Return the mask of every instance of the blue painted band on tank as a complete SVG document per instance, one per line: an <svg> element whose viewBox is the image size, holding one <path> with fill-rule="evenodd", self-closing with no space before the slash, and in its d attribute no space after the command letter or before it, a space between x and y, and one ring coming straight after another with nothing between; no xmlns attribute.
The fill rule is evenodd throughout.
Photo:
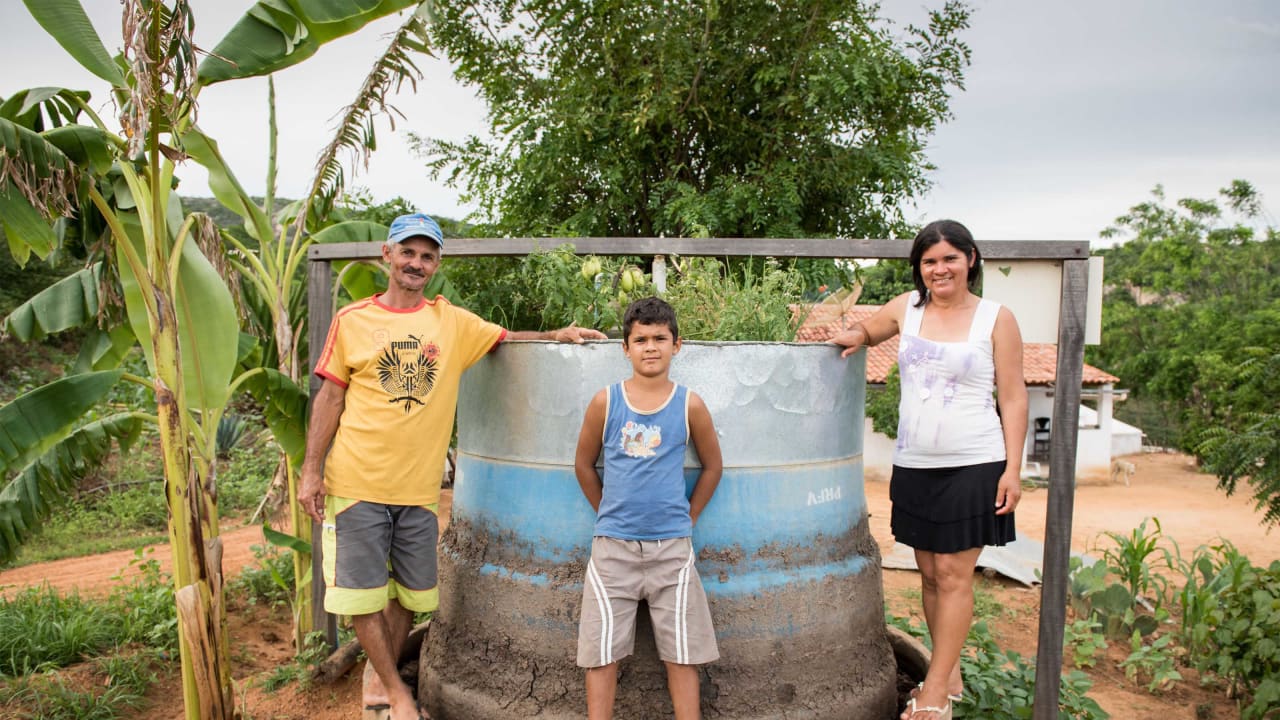
<svg viewBox="0 0 1280 720"><path fill-rule="evenodd" d="M695 548L736 549L746 560L762 549L784 550L790 546L810 547L822 538L836 538L853 529L866 517L867 507L860 479L860 457L843 461L800 466L726 469L717 490L694 531ZM543 561L561 564L587 555L595 517L570 467L497 461L458 453L458 481L454 487L453 516L468 519L496 534L508 534L528 544L524 550ZM686 492L691 492L699 471L686 468Z"/></svg>
<svg viewBox="0 0 1280 720"><path fill-rule="evenodd" d="M457 479L453 494L452 517L469 519L496 536L508 533L529 544L524 550L540 560L556 564L585 559L589 553L595 513L582 493L571 467L505 462L478 457L459 452L457 458Z"/></svg>

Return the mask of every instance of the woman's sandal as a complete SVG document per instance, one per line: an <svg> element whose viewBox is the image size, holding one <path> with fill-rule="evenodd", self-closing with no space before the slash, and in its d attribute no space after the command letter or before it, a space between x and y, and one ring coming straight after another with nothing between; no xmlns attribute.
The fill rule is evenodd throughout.
<svg viewBox="0 0 1280 720"><path fill-rule="evenodd" d="M955 703L961 702L964 700L963 691L959 692L953 693L948 693L947 697L950 702ZM920 693L923 688L923 681L909 692L909 698L914 699Z"/></svg>
<svg viewBox="0 0 1280 720"><path fill-rule="evenodd" d="M909 710L908 718L915 718L917 714L934 713L937 717L933 720L952 720L952 704L950 699L944 707L928 706L918 706L916 697L912 697L908 701L906 710Z"/></svg>

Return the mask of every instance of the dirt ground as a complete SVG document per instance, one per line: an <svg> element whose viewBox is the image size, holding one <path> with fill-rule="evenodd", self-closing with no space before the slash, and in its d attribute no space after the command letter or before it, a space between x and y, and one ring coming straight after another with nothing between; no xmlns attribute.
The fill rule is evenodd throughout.
<svg viewBox="0 0 1280 720"><path fill-rule="evenodd" d="M1190 458L1175 454L1149 454L1130 457L1136 468L1130 485L1104 483L1079 486L1075 496L1071 548L1086 553L1107 542L1099 537L1105 529L1126 533L1147 517L1159 518L1166 536L1175 539L1184 554L1224 536L1260 566L1280 558L1280 541L1261 527L1260 516L1246 497L1225 497L1216 487L1216 478L1197 472ZM334 720L359 716L360 682L355 672L330 685L319 685L301 691L293 684L273 693L262 690L261 681L290 659L288 610L256 606L232 606L229 615L232 655L243 717L259 720ZM1117 663L1127 655L1127 647L1114 642L1106 658L1088 672L1095 685L1090 694L1117 720L1170 720L1238 717L1233 705L1221 691L1200 688L1193 675L1162 695L1152 695L1127 680ZM46 581L60 590L76 589L88 594L105 592L115 576L128 569L133 551L121 551L0 571L0 593ZM981 579L980 587L998 600L1006 612L989 623L1003 646L1034 658L1038 628L1039 591L1000 580ZM918 614L918 576L915 572L885 570L885 600L896 615ZM181 716L181 693L174 673L148 692L148 706L136 716L142 720L166 720ZM254 560L250 546L264 542L257 526L224 532L224 570L229 577ZM885 551L890 547L888 484L868 481L866 488L873 535ZM1016 514L1020 532L1043 541L1048 491L1026 491ZM153 554L164 566L168 561L168 548L161 546Z"/></svg>

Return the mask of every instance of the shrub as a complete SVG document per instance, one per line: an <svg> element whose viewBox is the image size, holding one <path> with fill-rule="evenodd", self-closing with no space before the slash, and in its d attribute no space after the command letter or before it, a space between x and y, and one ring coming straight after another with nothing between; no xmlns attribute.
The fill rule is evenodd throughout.
<svg viewBox="0 0 1280 720"><path fill-rule="evenodd" d="M1184 616L1184 637L1188 637L1192 663L1199 671L1213 673L1227 681L1229 695L1238 698L1242 707L1242 720L1272 717L1280 708L1280 561L1273 562L1267 569L1251 565L1232 549L1218 552L1223 563L1206 573L1200 559L1211 555L1198 555L1190 580L1196 582L1194 591L1190 582L1181 596L1192 610ZM1205 589L1216 586L1220 588L1216 603L1205 597ZM1201 573L1199 581L1193 574Z"/></svg>
<svg viewBox="0 0 1280 720"><path fill-rule="evenodd" d="M292 555L270 546L253 545L251 549L256 560L255 565L244 568L229 584L229 590L241 596L248 604L261 602L272 605L288 603L294 596Z"/></svg>

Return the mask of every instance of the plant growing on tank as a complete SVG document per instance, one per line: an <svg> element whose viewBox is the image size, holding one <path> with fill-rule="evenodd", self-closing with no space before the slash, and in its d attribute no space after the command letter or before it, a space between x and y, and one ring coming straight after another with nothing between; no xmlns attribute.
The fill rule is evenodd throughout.
<svg viewBox="0 0 1280 720"><path fill-rule="evenodd" d="M639 257L579 256L570 243L553 249L535 251L517 262L482 264L491 271L488 277L472 277L481 264L463 262L445 267L448 274L480 282L459 279L458 285L472 290L463 293L462 304L485 317L503 325L530 324L541 328L558 327L573 323L619 334L623 313L630 301L659 292L649 276L641 269ZM713 258L669 256L665 298L676 310L683 338L697 340L790 342L804 318L793 309L802 299L806 281L802 271L771 258L729 264Z"/></svg>

